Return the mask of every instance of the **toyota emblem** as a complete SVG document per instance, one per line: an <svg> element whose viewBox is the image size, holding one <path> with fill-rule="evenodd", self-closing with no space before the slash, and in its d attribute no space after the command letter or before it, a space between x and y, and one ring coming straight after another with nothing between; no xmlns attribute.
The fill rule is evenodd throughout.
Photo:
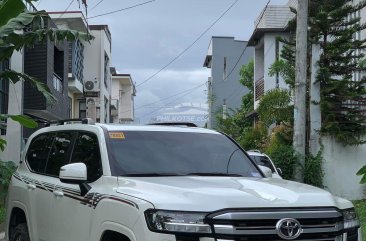
<svg viewBox="0 0 366 241"><path fill-rule="evenodd" d="M301 227L301 224L296 219L290 218L286 218L278 221L276 225L276 230L279 237L286 240L291 240L295 239L299 237L303 231Z"/></svg>

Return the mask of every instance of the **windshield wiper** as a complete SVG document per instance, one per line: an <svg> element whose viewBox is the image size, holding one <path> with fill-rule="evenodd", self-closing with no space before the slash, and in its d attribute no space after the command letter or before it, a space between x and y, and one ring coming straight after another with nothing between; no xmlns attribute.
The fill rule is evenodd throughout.
<svg viewBox="0 0 366 241"><path fill-rule="evenodd" d="M189 173L184 175L190 176L188 175L197 176L222 176L237 177L244 177L241 175L237 174L221 173Z"/></svg>

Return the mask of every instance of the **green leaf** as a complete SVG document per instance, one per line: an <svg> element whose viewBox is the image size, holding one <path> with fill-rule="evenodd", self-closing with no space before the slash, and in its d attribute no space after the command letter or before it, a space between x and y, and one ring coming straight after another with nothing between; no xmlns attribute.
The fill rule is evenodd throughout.
<svg viewBox="0 0 366 241"><path fill-rule="evenodd" d="M32 85L39 91L41 92L46 99L47 103L52 104L56 102L57 101L50 91L50 90L47 85L46 85L35 78L30 76L26 74L16 72L12 70L8 70L1 73L0 74L0 78L2 78L7 81L11 81L12 83L16 83L21 80L27 81L28 82Z"/></svg>
<svg viewBox="0 0 366 241"><path fill-rule="evenodd" d="M9 115L9 119L10 118L14 121L15 121L19 123L23 126L29 128L37 128L38 126L37 122L36 122L32 119L26 116L22 115Z"/></svg>
<svg viewBox="0 0 366 241"><path fill-rule="evenodd" d="M362 167L357 173L357 175L361 176L362 175L366 175L366 166Z"/></svg>
<svg viewBox="0 0 366 241"><path fill-rule="evenodd" d="M0 139L0 150L3 151L4 151L7 143L6 140L5 140L1 138Z"/></svg>
<svg viewBox="0 0 366 241"><path fill-rule="evenodd" d="M6 24L9 20L15 17L24 11L25 6L21 0L4 0L2 4L0 6L0 17L1 15L0 22L0 26L2 26Z"/></svg>

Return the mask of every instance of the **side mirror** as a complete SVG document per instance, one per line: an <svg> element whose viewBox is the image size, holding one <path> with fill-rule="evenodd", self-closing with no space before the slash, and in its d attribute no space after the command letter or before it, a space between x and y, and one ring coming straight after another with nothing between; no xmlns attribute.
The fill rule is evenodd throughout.
<svg viewBox="0 0 366 241"><path fill-rule="evenodd" d="M271 178L272 176L272 170L270 168L260 165L258 165L258 166L264 174L266 176L264 177Z"/></svg>
<svg viewBox="0 0 366 241"><path fill-rule="evenodd" d="M83 163L72 163L74 164L69 164L61 167L59 175L59 178L61 182L71 184L80 184L86 182L87 178L87 169L85 164Z"/></svg>
<svg viewBox="0 0 366 241"><path fill-rule="evenodd" d="M277 171L280 176L284 175L283 174L282 169L280 168L276 168Z"/></svg>

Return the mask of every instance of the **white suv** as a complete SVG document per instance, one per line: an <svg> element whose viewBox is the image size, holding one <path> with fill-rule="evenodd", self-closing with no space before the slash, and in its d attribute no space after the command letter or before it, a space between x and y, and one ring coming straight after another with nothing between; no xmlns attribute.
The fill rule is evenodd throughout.
<svg viewBox="0 0 366 241"><path fill-rule="evenodd" d="M254 160L257 165L266 167L272 170L272 177L277 178L282 178L282 171L280 168L276 168L276 167L273 162L268 155L265 154L260 152L259 150L251 150L247 151L248 155Z"/></svg>
<svg viewBox="0 0 366 241"><path fill-rule="evenodd" d="M265 168L268 178L264 173L233 140L223 134L211 130L191 127L157 126L134 126L91 124L67 124L61 121L58 125L44 128L34 133L29 139L19 167L12 179L7 202L7 221L6 240L15 241L182 241L250 241L279 240L362 241L360 226L351 202L334 196L321 189L285 180L271 178L271 173Z"/></svg>

